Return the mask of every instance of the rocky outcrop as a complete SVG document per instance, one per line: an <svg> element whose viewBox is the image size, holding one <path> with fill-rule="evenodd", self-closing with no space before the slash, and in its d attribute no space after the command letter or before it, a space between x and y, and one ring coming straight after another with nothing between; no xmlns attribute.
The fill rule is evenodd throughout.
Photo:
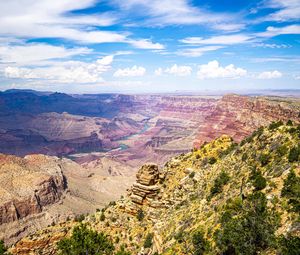
<svg viewBox="0 0 300 255"><path fill-rule="evenodd" d="M144 205L151 207L155 207L159 204L155 201L158 194L160 190L158 183L164 179L164 175L159 170L157 164L147 164L142 166L136 175L136 183L134 183L132 187L129 191L129 196L132 202L132 203L127 210L133 214L135 214L140 207Z"/></svg>
<svg viewBox="0 0 300 255"><path fill-rule="evenodd" d="M0 225L21 219L27 216L41 212L43 208L57 202L61 197L66 185L62 172L59 166L45 156L41 155L28 156L24 158L20 158L12 156L0 155L0 177L1 181L0 194Z"/></svg>

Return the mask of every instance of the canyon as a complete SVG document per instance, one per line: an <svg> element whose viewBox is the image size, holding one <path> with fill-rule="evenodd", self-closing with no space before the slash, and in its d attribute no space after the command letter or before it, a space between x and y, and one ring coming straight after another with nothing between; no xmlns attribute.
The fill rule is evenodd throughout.
<svg viewBox="0 0 300 255"><path fill-rule="evenodd" d="M189 152L225 134L230 136L237 143L261 126L265 126L277 120L299 122L300 106L299 98L272 96L244 96L232 94L222 96L206 95L125 95L113 94L91 95L69 95L58 93L43 93L31 91L9 91L0 93L0 154L0 175L1 181L0 198L0 237L10 244L37 230L79 215L92 212L119 198L133 185L130 192L135 205L128 209L132 214L136 213L140 204L150 204L158 206L153 200L157 195L156 184L163 180L163 174L158 171L171 157ZM135 175L140 167L145 164L140 173L135 184Z"/></svg>

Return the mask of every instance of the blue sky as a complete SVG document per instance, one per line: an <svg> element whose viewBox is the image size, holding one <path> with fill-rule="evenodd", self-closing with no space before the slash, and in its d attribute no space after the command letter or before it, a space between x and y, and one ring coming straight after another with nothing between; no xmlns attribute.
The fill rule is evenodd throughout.
<svg viewBox="0 0 300 255"><path fill-rule="evenodd" d="M259 1L241 0L206 0L201 1L183 0L49 0L11 0L0 2L0 82L1 90L19 88L77 93L122 92L166 92L183 91L265 89L300 89L300 0L263 0Z"/></svg>

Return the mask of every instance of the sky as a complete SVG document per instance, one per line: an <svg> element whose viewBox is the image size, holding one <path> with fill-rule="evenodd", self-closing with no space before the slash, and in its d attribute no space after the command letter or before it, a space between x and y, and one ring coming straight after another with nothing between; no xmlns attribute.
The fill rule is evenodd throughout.
<svg viewBox="0 0 300 255"><path fill-rule="evenodd" d="M0 90L16 88L73 93L130 92L156 92L205 91L277 89L300 89L300 0L197 0L42 0L0 0Z"/></svg>

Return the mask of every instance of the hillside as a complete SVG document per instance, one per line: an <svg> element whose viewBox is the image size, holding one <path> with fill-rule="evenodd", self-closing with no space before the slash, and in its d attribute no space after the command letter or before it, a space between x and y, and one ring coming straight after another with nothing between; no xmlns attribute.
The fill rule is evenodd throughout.
<svg viewBox="0 0 300 255"><path fill-rule="evenodd" d="M286 126L278 122L257 130L239 144L235 144L230 136L223 136L188 153L173 158L165 164L161 170L154 164L144 165L138 172L136 182L129 191L128 195L109 205L104 209L86 217L83 221L98 231L103 231L109 235L117 246L124 244L132 254L259 254L299 254L300 223L299 225L300 169L299 161L300 153L300 126L295 126L289 121ZM71 220L55 226L51 226L21 240L10 250L15 254L56 254L56 241L72 234L72 228L79 223Z"/></svg>

